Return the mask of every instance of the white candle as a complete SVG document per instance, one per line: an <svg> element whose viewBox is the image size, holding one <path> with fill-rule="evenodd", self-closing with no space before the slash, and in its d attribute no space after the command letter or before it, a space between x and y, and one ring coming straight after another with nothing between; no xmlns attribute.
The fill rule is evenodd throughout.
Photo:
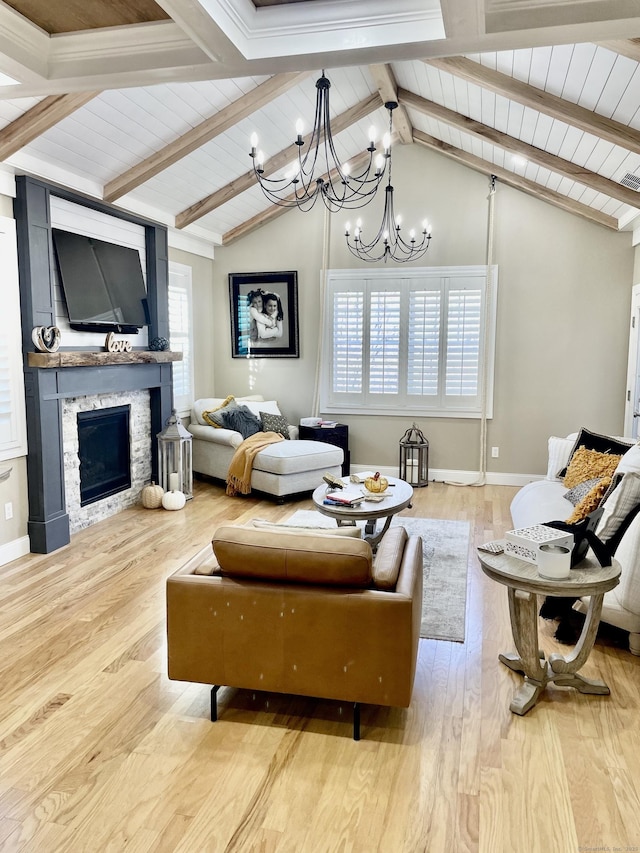
<svg viewBox="0 0 640 853"><path fill-rule="evenodd" d="M179 474L175 472L169 474L169 491L175 491L179 490Z"/></svg>
<svg viewBox="0 0 640 853"><path fill-rule="evenodd" d="M407 460L406 465L407 472L408 478L408 482L413 485L416 485L418 482L419 471L418 470L418 460Z"/></svg>
<svg viewBox="0 0 640 853"><path fill-rule="evenodd" d="M570 577L571 559L571 549L561 546L545 544L540 546L538 553L538 574L545 579L561 580Z"/></svg>

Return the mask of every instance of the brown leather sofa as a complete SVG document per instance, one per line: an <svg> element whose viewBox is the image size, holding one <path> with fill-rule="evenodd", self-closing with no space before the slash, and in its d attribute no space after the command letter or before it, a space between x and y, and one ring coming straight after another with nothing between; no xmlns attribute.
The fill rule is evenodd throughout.
<svg viewBox="0 0 640 853"><path fill-rule="evenodd" d="M354 704L354 739L359 739L359 703L409 707L415 674L422 605L422 540L417 536L409 537L403 527L392 527L381 541L374 561L370 545L362 540L349 537L290 532L274 532L226 525L217 531L211 544L167 579L168 678L212 685L211 719L217 719L216 691L221 685L341 700Z"/></svg>

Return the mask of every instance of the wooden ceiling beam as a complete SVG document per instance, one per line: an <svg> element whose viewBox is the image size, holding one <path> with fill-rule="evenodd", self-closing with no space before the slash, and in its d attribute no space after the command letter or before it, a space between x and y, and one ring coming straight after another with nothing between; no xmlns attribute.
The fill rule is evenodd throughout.
<svg viewBox="0 0 640 853"><path fill-rule="evenodd" d="M198 201L178 214L175 221L176 228L183 228L211 212L253 186L257 183L253 169L236 178L214 193ZM333 137L337 136L341 132L379 108L380 104L378 95L372 94L344 112L334 119L331 124ZM264 162L264 173L267 177L297 160L299 148L294 142L286 148ZM304 138L305 146L310 143L311 133Z"/></svg>
<svg viewBox="0 0 640 853"><path fill-rule="evenodd" d="M0 162L5 160L97 96L100 92L79 92L75 93L46 97L9 124L0 130Z"/></svg>
<svg viewBox="0 0 640 853"><path fill-rule="evenodd" d="M131 191L174 164L248 116L262 108L275 98L287 91L309 76L309 72L293 72L275 75L184 134L173 142L143 160L106 184L104 190L104 200L111 202Z"/></svg>
<svg viewBox="0 0 640 853"><path fill-rule="evenodd" d="M398 88L391 66L387 64L369 66L369 70L378 89L383 105L390 101L400 102L397 94ZM400 140L403 144L411 144L413 140L413 128L409 117L405 108L400 104L393 112L393 128L398 133Z"/></svg>
<svg viewBox="0 0 640 853"><path fill-rule="evenodd" d="M414 130L414 141L486 175L494 175L504 184L524 192L540 200L554 205L567 212L572 213L588 220L616 231L618 230L618 223L617 219L579 202L573 200L562 194L531 181L446 143L418 130Z"/></svg>
<svg viewBox="0 0 640 853"><path fill-rule="evenodd" d="M640 63L640 39L624 39L622 40L614 40L598 42L599 45L621 55Z"/></svg>
<svg viewBox="0 0 640 853"><path fill-rule="evenodd" d="M640 132L632 128L614 121L571 102L520 81L463 57L448 57L424 60L427 65L465 80L563 122L640 155Z"/></svg>
<svg viewBox="0 0 640 853"><path fill-rule="evenodd" d="M482 141L498 146L514 154L524 157L530 162L554 172L633 207L640 208L640 194L633 190L570 161L566 160L460 114L407 90L398 89L399 100L407 106L415 109L423 114L443 122Z"/></svg>
<svg viewBox="0 0 640 853"><path fill-rule="evenodd" d="M289 211L295 209L294 207L284 207L280 205L272 205L267 208L224 234L223 233L222 245L226 246L246 235L255 229L267 223ZM351 169L354 170L365 164L369 156L368 152L364 151L347 161ZM337 170L332 170L331 172L322 176L326 182L326 180L334 181L338 176ZM285 201L293 203L295 197L292 193ZM322 205L322 200L318 202Z"/></svg>

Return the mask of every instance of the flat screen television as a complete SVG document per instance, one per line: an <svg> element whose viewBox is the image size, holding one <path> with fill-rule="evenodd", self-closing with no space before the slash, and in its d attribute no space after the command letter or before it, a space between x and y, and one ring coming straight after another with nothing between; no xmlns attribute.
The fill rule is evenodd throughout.
<svg viewBox="0 0 640 853"><path fill-rule="evenodd" d="M53 241L60 280L68 311L71 328L89 331L118 331L122 333L134 333L150 323L146 290L138 250L106 242L95 238L56 229L52 229Z"/></svg>

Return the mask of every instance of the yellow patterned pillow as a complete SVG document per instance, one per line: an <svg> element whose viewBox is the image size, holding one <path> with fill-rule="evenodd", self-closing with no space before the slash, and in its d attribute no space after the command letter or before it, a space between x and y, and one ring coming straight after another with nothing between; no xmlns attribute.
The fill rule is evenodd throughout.
<svg viewBox="0 0 640 853"><path fill-rule="evenodd" d="M221 415L222 411L230 407L236 408L235 399L233 395L229 395L218 407L212 410L207 410L202 412L202 418L205 422L207 424L215 428L223 428L224 426Z"/></svg>
<svg viewBox="0 0 640 853"><path fill-rule="evenodd" d="M599 507L603 497L611 482L611 476L603 477L587 494L576 506L570 517L566 519L566 523L575 523L583 519L591 512Z"/></svg>
<svg viewBox="0 0 640 853"><path fill-rule="evenodd" d="M563 484L569 489L588 479L607 477L612 477L615 470L621 459L621 455L609 454L587 449L582 445L574 454L567 469Z"/></svg>

